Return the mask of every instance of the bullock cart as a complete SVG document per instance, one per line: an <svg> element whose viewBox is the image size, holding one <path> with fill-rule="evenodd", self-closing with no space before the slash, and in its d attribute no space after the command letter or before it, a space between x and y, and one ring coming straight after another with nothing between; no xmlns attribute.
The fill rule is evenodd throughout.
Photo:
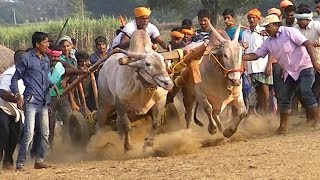
<svg viewBox="0 0 320 180"><path fill-rule="evenodd" d="M95 132L96 128L96 124L99 118L97 111L89 112L87 107L83 88L82 83L86 78L90 78L93 90L94 98L96 106L98 108L98 92L96 83L95 78L93 73L110 57L110 55L102 58L89 68L87 73L80 76L67 87L64 90L63 95L66 95L72 88L77 88L81 105L83 107L81 112L76 111L71 114L69 121L69 132L72 144L78 147L85 147L88 142L90 138ZM185 70L181 72L179 77L175 79L175 83L180 86L184 86L184 79L193 79L193 82L197 83L197 82L201 81L201 76L199 80L199 75L196 68L194 68L193 59L199 59L205 51L205 46L204 44L188 52L181 52L181 50L160 53L166 61L175 61L179 63L183 62L186 66ZM179 119L178 111L173 104L168 106L167 106L165 111L166 117L174 118L175 119ZM108 116L108 122L110 122L109 127L110 125L115 131L116 129L115 121L117 116L116 112L115 112ZM133 118L130 118L130 121L136 121L146 116L137 116ZM117 50L116 50L110 54L117 53ZM167 119L163 117L164 121ZM146 114L147 117L150 114ZM185 56L182 54L186 54Z"/></svg>

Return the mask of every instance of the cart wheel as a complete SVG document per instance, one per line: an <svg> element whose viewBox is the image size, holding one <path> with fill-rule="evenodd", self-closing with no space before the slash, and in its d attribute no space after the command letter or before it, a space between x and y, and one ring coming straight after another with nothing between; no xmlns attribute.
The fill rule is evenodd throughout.
<svg viewBox="0 0 320 180"><path fill-rule="evenodd" d="M69 126L69 130L71 141L74 146L82 149L83 148L85 149L90 139L90 132L89 128L88 121L80 112L73 112L70 116Z"/></svg>

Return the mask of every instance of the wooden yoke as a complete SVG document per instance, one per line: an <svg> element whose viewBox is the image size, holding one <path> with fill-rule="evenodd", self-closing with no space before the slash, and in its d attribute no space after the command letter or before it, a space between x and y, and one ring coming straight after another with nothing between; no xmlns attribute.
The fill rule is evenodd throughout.
<svg viewBox="0 0 320 180"><path fill-rule="evenodd" d="M193 49L188 53L184 56L184 63L187 64L187 69L182 72L181 76L176 79L175 84L180 87L185 86L185 85L187 82L191 82L194 84L196 84L202 82L201 75L199 67L199 63L195 60L199 60L203 55L206 49L207 45L204 43L194 49Z"/></svg>
<svg viewBox="0 0 320 180"><path fill-rule="evenodd" d="M92 88L95 102L96 108L98 108L98 103L99 105L98 100L98 92L96 80L93 72L92 74L91 72L90 76Z"/></svg>
<svg viewBox="0 0 320 180"><path fill-rule="evenodd" d="M98 60L94 65L89 68L87 73L81 75L68 86L64 89L62 95L64 95L74 88L76 86L85 79L89 77L91 73L98 69L100 65L104 62L112 55L119 52L120 51L115 50L113 51L109 54L106 55Z"/></svg>

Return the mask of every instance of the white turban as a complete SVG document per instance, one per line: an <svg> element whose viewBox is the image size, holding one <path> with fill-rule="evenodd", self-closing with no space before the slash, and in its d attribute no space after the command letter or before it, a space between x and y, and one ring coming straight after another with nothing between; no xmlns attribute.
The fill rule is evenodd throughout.
<svg viewBox="0 0 320 180"><path fill-rule="evenodd" d="M308 19L308 20L312 20L313 16L313 12L309 13L307 13L299 14L295 13L294 16L297 20Z"/></svg>

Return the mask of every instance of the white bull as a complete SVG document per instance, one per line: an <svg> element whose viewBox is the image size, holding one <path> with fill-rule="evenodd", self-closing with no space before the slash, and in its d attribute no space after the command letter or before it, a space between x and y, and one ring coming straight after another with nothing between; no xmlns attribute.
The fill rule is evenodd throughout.
<svg viewBox="0 0 320 180"><path fill-rule="evenodd" d="M98 113L100 126L105 121L110 113L116 110L117 114L116 124L122 140L124 137L124 146L125 150L130 150L132 147L129 134L130 128L130 119L138 115L143 115L150 111L152 119L152 127L146 139L151 140L153 139L154 131L160 126L160 119L165 107L166 97L169 90L173 87L173 83L170 78L166 70L164 59L160 54L152 50L152 44L150 38L144 30L136 30L133 34L130 40L130 45L128 51L118 49L118 53L114 54L107 59L100 71L98 81L99 103Z"/></svg>

